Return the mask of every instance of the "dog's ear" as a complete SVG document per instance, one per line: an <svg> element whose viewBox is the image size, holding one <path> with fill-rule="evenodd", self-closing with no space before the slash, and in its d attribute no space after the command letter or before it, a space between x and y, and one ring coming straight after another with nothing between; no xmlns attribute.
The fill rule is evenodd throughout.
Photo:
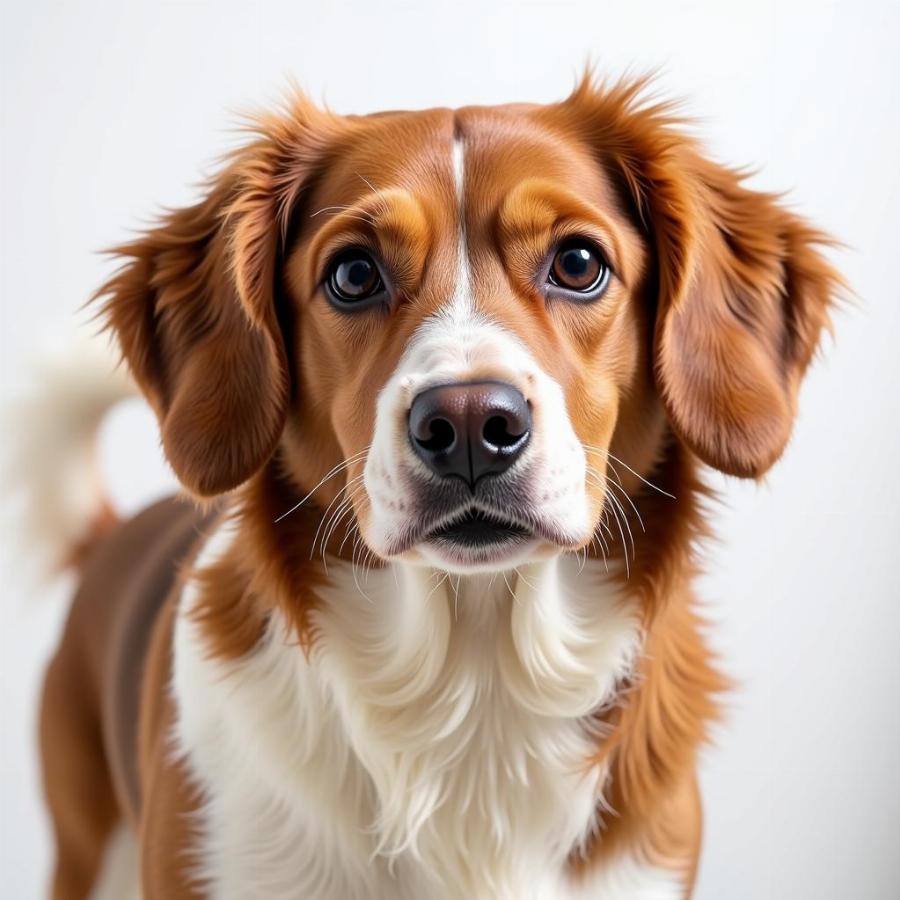
<svg viewBox="0 0 900 900"><path fill-rule="evenodd" d="M653 197L653 186L648 189L647 206L656 236L661 289L655 335L657 380L675 431L703 461L727 473L744 477L760 477L779 458L791 434L800 382L815 352L839 279L817 249L827 238L781 207L774 196L744 189L739 174L709 162L688 146L670 160L670 181ZM671 228L671 217L683 198L681 231Z"/></svg>
<svg viewBox="0 0 900 900"><path fill-rule="evenodd" d="M586 83L568 101L593 123L592 142L605 163L615 169L634 203L655 249L659 290L654 341L656 378L674 431L703 461L725 473L758 478L779 458L790 436L800 381L815 351L823 327L828 325L828 308L842 281L818 250L830 240L778 204L778 197L745 189L742 174L705 160L694 142L679 132L666 107L640 104L641 84L622 85L603 92Z"/></svg>
<svg viewBox="0 0 900 900"><path fill-rule="evenodd" d="M299 97L285 115L257 121L259 138L236 154L197 205L168 213L159 225L137 240L114 250L126 263L98 293L108 327L117 335L125 360L159 418L164 451L180 480L193 493L207 497L236 487L258 470L273 452L281 436L290 394L290 376L276 308L277 270L288 217L323 138L317 119L333 120Z"/></svg>

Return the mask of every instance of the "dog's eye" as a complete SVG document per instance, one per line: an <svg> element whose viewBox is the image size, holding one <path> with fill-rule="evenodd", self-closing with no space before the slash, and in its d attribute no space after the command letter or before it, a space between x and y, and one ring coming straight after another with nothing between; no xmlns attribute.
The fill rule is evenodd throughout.
<svg viewBox="0 0 900 900"><path fill-rule="evenodd" d="M384 291L384 284L378 266L367 252L360 250L351 250L342 254L331 264L326 280L326 284L332 300L342 306L350 306L375 297Z"/></svg>
<svg viewBox="0 0 900 900"><path fill-rule="evenodd" d="M589 241L582 239L572 239L561 245L552 260L548 274L548 281L554 286L593 298L598 297L606 289L610 276L610 269L601 252Z"/></svg>

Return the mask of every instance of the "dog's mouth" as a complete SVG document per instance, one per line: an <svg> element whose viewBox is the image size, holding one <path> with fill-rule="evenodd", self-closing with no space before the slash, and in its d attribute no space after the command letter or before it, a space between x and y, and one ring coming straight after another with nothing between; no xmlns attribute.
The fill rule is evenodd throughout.
<svg viewBox="0 0 900 900"><path fill-rule="evenodd" d="M426 535L425 539L430 542L448 543L468 549L491 548L503 544L522 541L533 536L533 531L519 523L492 513L488 513L475 509L470 509Z"/></svg>

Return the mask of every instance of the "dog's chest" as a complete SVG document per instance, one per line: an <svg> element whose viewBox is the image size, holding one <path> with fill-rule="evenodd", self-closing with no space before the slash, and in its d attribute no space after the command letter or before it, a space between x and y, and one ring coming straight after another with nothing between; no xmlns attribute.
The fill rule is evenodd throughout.
<svg viewBox="0 0 900 900"><path fill-rule="evenodd" d="M187 588L176 629L176 697L179 711L178 740L207 793L199 863L215 897L418 898L532 898L546 900L595 895L591 887L567 885L566 860L593 828L604 772L586 762L602 737L591 725L590 713L610 700L633 660L638 637L635 611L619 597L599 594L591 601L569 593L565 571L537 566L513 583L442 581L422 570L382 572L357 585L350 570L332 570L319 617L320 637L308 661L280 621L273 621L264 643L250 658L227 670L206 657L200 636L186 617L193 588ZM677 896L610 889L609 897ZM637 867L626 876L637 885L649 871Z"/></svg>

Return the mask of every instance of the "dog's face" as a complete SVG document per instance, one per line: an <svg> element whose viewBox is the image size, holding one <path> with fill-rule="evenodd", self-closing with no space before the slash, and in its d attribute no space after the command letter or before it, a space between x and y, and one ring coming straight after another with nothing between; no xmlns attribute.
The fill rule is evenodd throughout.
<svg viewBox="0 0 900 900"><path fill-rule="evenodd" d="M649 386L649 320L645 291L647 247L611 180L586 147L564 141L522 109L398 114L363 121L351 146L333 159L310 195L287 259L287 287L297 314L297 379L300 384L284 458L308 488L342 460L348 460L345 511L351 504L366 544L380 556L427 562L452 571L511 566L537 555L581 548L592 541L605 505L607 452L624 404L643 411L645 436L659 440L662 418ZM326 458L312 446L311 435L333 434L333 447Z"/></svg>
<svg viewBox="0 0 900 900"><path fill-rule="evenodd" d="M704 160L659 109L641 107L631 86L604 92L585 85L562 104L415 112L344 118L320 112L303 101L285 116L263 120L260 140L243 151L199 206L176 214L143 241L124 249L134 261L108 285L110 318L133 369L159 412L168 456L187 486L201 495L232 488L253 474L274 452L300 494L313 490L327 512L321 543L358 532L377 557L424 562L452 572L508 568L538 556L586 548L617 529L608 516L622 514L639 477L648 474L670 440L681 440L703 460L733 474L758 476L778 457L789 435L797 387L822 327L835 276L812 247L821 237L766 196L746 191L735 174Z"/></svg>

